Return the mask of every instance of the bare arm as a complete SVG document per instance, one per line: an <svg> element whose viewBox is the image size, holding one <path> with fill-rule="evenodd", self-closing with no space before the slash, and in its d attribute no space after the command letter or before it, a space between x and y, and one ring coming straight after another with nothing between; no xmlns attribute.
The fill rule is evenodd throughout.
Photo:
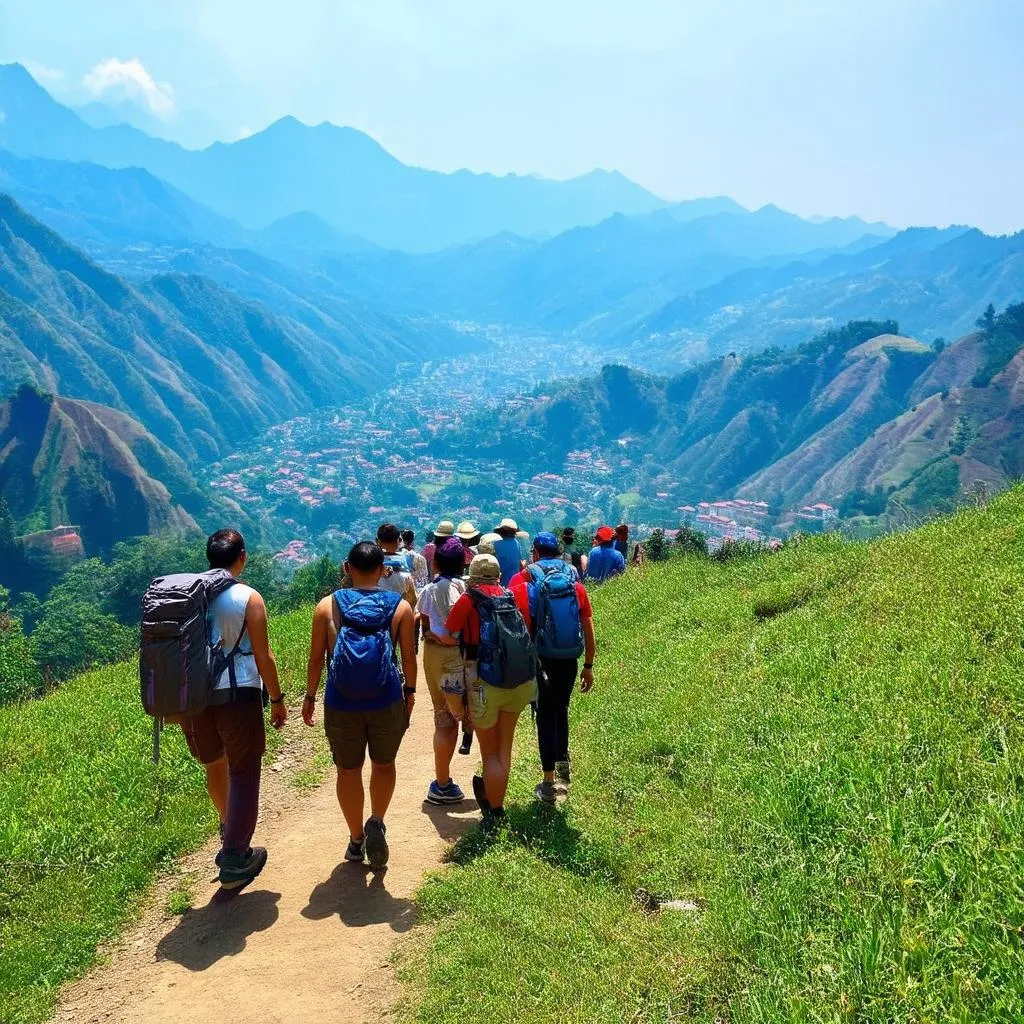
<svg viewBox="0 0 1024 1024"><path fill-rule="evenodd" d="M596 639L592 615L581 619L581 624L584 636L585 646L585 665L592 665L596 654ZM584 667L581 673L581 692L589 692L593 686L593 669Z"/></svg>
<svg viewBox="0 0 1024 1024"><path fill-rule="evenodd" d="M417 677L417 664L415 648L414 627L414 615L412 609L406 604L400 602L396 611L393 624L394 637L400 648L403 672L407 686L411 688L416 687Z"/></svg>
<svg viewBox="0 0 1024 1024"><path fill-rule="evenodd" d="M253 654L259 674L273 702L282 696L276 660L269 644L268 621L265 603L261 595L253 591L247 604L245 619Z"/></svg>
<svg viewBox="0 0 1024 1024"><path fill-rule="evenodd" d="M332 613L331 602L334 598L328 597L319 602L315 609L312 622L310 650L307 666L306 697L303 703L302 716L307 725L313 725L313 713L315 706L315 698L318 691L325 664L328 644L328 627Z"/></svg>

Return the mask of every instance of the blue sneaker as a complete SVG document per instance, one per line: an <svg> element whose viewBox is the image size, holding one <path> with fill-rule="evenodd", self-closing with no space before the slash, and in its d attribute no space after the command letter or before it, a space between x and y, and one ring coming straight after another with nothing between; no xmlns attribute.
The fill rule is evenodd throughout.
<svg viewBox="0 0 1024 1024"><path fill-rule="evenodd" d="M452 780L445 786L441 787L435 779L429 787L426 802L436 805L448 805L460 803L465 799L464 793L458 785Z"/></svg>

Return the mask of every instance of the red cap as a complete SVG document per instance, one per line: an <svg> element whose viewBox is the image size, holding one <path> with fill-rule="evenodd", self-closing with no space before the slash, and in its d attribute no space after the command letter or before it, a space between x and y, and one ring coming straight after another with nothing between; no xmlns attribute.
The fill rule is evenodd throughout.
<svg viewBox="0 0 1024 1024"><path fill-rule="evenodd" d="M597 531L595 536L598 543L607 543L615 539L615 534L613 529L607 526L602 526Z"/></svg>

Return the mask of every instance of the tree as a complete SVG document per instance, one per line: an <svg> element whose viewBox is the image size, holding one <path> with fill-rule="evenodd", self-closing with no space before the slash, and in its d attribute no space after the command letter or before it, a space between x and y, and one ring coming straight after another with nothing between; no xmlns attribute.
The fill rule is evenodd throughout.
<svg viewBox="0 0 1024 1024"><path fill-rule="evenodd" d="M8 556L14 552L17 544L14 520L6 499L0 496L0 556Z"/></svg>
<svg viewBox="0 0 1024 1024"><path fill-rule="evenodd" d="M96 605L79 600L57 588L57 595L45 601L43 618L33 633L32 642L37 662L45 677L60 680L66 679L89 668L126 659L138 648L138 633L136 629L121 624L111 615L102 613Z"/></svg>
<svg viewBox="0 0 1024 1024"><path fill-rule="evenodd" d="M288 590L288 603L293 607L315 603L338 588L340 581L340 566L326 555L296 571Z"/></svg>
<svg viewBox="0 0 1024 1024"><path fill-rule="evenodd" d="M668 554L668 546L665 535L664 530L660 528L655 528L646 543L645 548L647 556L652 560L657 561L665 559Z"/></svg>
<svg viewBox="0 0 1024 1024"><path fill-rule="evenodd" d="M705 534L686 525L680 525L675 540L675 547L681 552L688 555L707 555L707 540Z"/></svg>
<svg viewBox="0 0 1024 1024"><path fill-rule="evenodd" d="M5 612L0 612L0 705L35 695L40 688L40 675L32 654L32 648L24 634L19 620Z"/></svg>
<svg viewBox="0 0 1024 1024"><path fill-rule="evenodd" d="M976 322L976 326L986 335L991 334L995 327L996 315L994 305L990 302L986 307L983 313Z"/></svg>
<svg viewBox="0 0 1024 1024"><path fill-rule="evenodd" d="M944 350L946 346L946 340L942 337L936 337L932 343L932 350L937 354L941 354Z"/></svg>

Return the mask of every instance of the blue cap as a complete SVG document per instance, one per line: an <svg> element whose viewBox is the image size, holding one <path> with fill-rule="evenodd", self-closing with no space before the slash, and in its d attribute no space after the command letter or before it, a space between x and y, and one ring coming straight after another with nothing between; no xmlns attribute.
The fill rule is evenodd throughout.
<svg viewBox="0 0 1024 1024"><path fill-rule="evenodd" d="M550 532L541 532L535 536L533 544L534 548L540 551L550 551L556 553L559 551L559 542L554 533Z"/></svg>

